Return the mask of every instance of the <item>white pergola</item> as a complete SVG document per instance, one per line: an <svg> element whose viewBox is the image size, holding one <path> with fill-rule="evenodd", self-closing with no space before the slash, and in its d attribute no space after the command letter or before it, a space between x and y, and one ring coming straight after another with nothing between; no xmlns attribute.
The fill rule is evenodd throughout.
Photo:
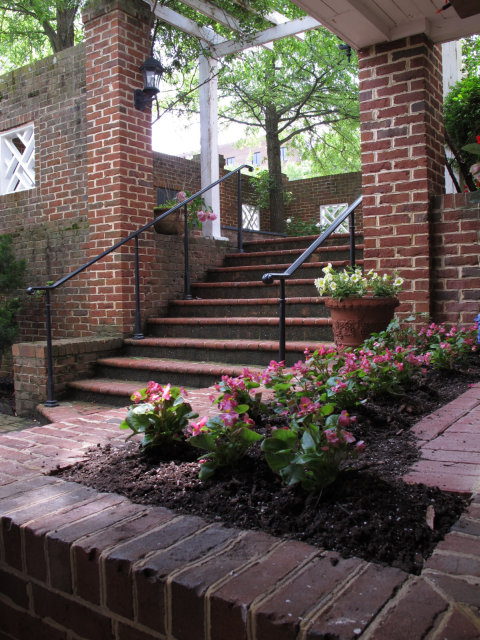
<svg viewBox="0 0 480 640"><path fill-rule="evenodd" d="M218 153L218 122L216 73L219 61L225 55L236 53L254 46L268 46L273 41L314 29L323 25L356 50L408 36L425 33L434 43L443 43L480 33L480 0L291 0L309 15L298 19L290 20L276 12L267 15L266 19L273 26L247 37L241 37L241 26L237 19L216 5L205 0L182 0L184 4L209 17L212 21L227 27L237 34L236 39L227 39L217 34L212 28L200 26L192 20L165 6L158 5L154 0L142 0L147 3L157 18L199 39L208 55L201 55L199 70L200 95L201 161L201 174L202 188L219 178ZM221 237L219 216L215 222L204 223L204 233L209 236ZM216 211L220 211L218 188L208 193L207 203Z"/></svg>
<svg viewBox="0 0 480 640"><path fill-rule="evenodd" d="M180 14L165 6L158 5L152 0L143 0L148 3L157 18L199 39L205 51L200 57L199 64L200 107L201 188L219 179L218 142L217 71L219 62L224 56L236 53L255 46L269 47L274 41L320 27L319 21L310 16L290 20L276 11L264 17L272 26L246 37L241 35L242 31L241 26L237 19L215 5L205 0L182 0L183 4L187 5L218 23L231 29L237 36L233 39L227 39L217 34L212 28L200 26L191 19ZM221 237L220 215L215 221L203 223L203 231L206 236ZM220 212L220 200L218 187L204 194L206 202L216 212Z"/></svg>

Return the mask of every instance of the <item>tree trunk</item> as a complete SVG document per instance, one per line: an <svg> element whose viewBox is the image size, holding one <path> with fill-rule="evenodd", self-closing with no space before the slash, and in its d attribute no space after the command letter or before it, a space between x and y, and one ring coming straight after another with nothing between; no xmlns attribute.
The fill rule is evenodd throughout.
<svg viewBox="0 0 480 640"><path fill-rule="evenodd" d="M48 21L44 20L42 24L43 29L49 40L54 53L64 50L74 45L74 23L76 14L78 10L78 5L72 8L64 9L57 7L56 14L56 23L57 29L56 31Z"/></svg>
<svg viewBox="0 0 480 640"><path fill-rule="evenodd" d="M281 163L280 146L278 128L279 119L274 105L270 105L266 107L265 116L265 123L267 150L268 167L270 179L270 230L276 232L285 232L285 220Z"/></svg>

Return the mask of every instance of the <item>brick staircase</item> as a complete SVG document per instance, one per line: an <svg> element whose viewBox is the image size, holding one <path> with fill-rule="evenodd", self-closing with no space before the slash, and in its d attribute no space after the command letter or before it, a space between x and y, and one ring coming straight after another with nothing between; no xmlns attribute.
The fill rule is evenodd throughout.
<svg viewBox="0 0 480 640"><path fill-rule="evenodd" d="M142 340L126 339L122 352L118 356L98 359L95 377L70 383L71 401L92 403L103 406L126 406L132 393L152 379L163 384L168 382L188 388L208 387L218 381L223 374L238 376L245 366L262 369L278 356L278 283L267 287L260 279L266 271L284 271L303 251L314 238L291 237L259 240L244 243L244 253L227 254L224 266L209 271L205 282L198 282L192 285L193 300L176 300L171 302L168 317L149 318L147 330L148 337ZM286 362L290 365L302 358L306 346L313 348L332 341L331 321L322 299L317 295L312 281L321 275L321 269L329 262L338 267L346 266L349 261L348 236L340 234L331 238L327 246L322 246L286 285ZM361 264L363 245L357 243L357 262Z"/></svg>

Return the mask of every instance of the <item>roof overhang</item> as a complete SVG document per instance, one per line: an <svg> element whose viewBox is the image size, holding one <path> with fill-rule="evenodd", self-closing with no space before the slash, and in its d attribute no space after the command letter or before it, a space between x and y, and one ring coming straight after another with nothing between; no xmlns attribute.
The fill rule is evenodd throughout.
<svg viewBox="0 0 480 640"><path fill-rule="evenodd" d="M480 33L480 0L452 0L448 3L443 0L372 0L292 0L296 4L344 41L357 50L376 44L392 41L408 36L424 33L435 43L441 43Z"/></svg>

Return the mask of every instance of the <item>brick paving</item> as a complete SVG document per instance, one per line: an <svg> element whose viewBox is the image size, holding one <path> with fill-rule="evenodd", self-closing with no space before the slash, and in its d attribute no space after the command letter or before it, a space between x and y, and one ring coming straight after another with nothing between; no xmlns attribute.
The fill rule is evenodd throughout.
<svg viewBox="0 0 480 640"><path fill-rule="evenodd" d="M414 428L421 445L422 455L405 479L474 495L469 508L435 550L419 577L354 558L346 559L299 542L279 540L259 532L245 532L203 522L200 518L176 514L161 508L133 505L123 497L105 494L44 475L48 471L81 459L89 445L123 441L125 435L117 429L126 409L102 410L101 406L73 403L48 410L56 422L26 429L23 420L17 418L19 430L0 433L0 631L10 638L32 637L32 629L43 637L124 638L187 640L308 640L333 637L343 640L479 640L480 631L480 384L475 385L459 398L419 422ZM190 400L201 414L210 407L210 389L192 391Z"/></svg>

